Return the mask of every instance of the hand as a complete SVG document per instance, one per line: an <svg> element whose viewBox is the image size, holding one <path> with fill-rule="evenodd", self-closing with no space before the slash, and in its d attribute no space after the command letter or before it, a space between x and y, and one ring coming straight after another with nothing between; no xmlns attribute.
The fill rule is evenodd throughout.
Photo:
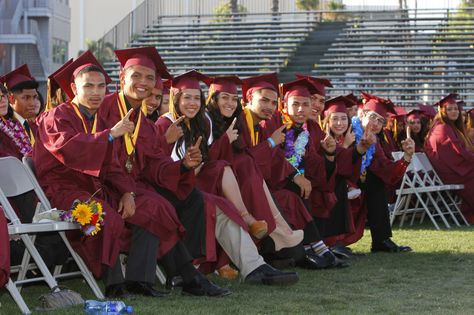
<svg viewBox="0 0 474 315"><path fill-rule="evenodd" d="M321 141L321 145L325 152L329 153L330 154L334 153L336 149L336 142L334 138L328 133L324 139L322 140Z"/></svg>
<svg viewBox="0 0 474 315"><path fill-rule="evenodd" d="M346 148L350 147L355 140L355 135L352 129L352 125L351 127L350 125L346 133L342 147Z"/></svg>
<svg viewBox="0 0 474 315"><path fill-rule="evenodd" d="M281 144L285 141L285 134L283 131L287 126L288 125L284 124L273 132L271 136L271 137L275 143L276 147L277 146Z"/></svg>
<svg viewBox="0 0 474 315"><path fill-rule="evenodd" d="M124 134L133 132L135 125L129 118L134 109L130 109L128 113L124 116L122 120L121 120L110 130L110 134L111 134L113 138L118 138L124 135Z"/></svg>
<svg viewBox="0 0 474 315"><path fill-rule="evenodd" d="M308 199L310 196L310 195L312 188L311 182L303 176L299 174L293 178L293 182L300 188L300 193L302 198L304 199Z"/></svg>
<svg viewBox="0 0 474 315"><path fill-rule="evenodd" d="M401 141L402 149L404 152L404 159L408 162L410 162L415 150L415 143L413 139L409 138L406 139Z"/></svg>
<svg viewBox="0 0 474 315"><path fill-rule="evenodd" d="M364 154L368 149L371 146L377 142L377 139L375 135L371 130L370 126L369 126L364 129L364 134L356 148L359 153L360 154Z"/></svg>
<svg viewBox="0 0 474 315"><path fill-rule="evenodd" d="M134 198L130 192L126 192L128 193L124 193L120 200L118 208L118 212L122 214L122 219L126 219L134 215L135 211L135 202Z"/></svg>
<svg viewBox="0 0 474 315"><path fill-rule="evenodd" d="M228 137L230 143L234 142L238 137L239 136L238 131L239 130L234 129L234 128L237 118L235 117L226 132L226 133Z"/></svg>
<svg viewBox="0 0 474 315"><path fill-rule="evenodd" d="M192 169L196 168L201 165L202 161L202 155L200 149L200 145L202 141L202 136L200 136L194 145L189 147L188 148L186 152L182 162L184 166L188 169Z"/></svg>
<svg viewBox="0 0 474 315"><path fill-rule="evenodd" d="M185 116L181 116L174 122L169 126L165 133L165 137L167 144L171 144L175 143L178 139L182 137L184 133L182 127L178 125L184 120Z"/></svg>

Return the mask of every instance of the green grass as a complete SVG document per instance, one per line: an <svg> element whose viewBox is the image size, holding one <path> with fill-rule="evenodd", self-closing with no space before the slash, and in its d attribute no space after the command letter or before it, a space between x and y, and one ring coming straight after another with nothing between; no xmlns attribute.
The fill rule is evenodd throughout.
<svg viewBox="0 0 474 315"><path fill-rule="evenodd" d="M233 295L223 298L202 298L182 296L179 291L174 291L169 297L161 299L141 298L126 302L134 307L135 314L319 314L474 314L474 229L465 228L437 231L428 226L420 228L395 229L393 238L397 243L412 246L415 252L396 254L372 254L350 261L352 267L339 270L310 271L297 269L301 281L296 285L284 288L246 285L235 281L229 282L211 277L221 285L231 288ZM37 297L47 291L45 286L37 285L22 290L28 304L33 310L37 305ZM61 282L62 284L80 292L85 299L94 298L86 284L79 279ZM0 314L15 314L20 313L7 293L0 296ZM359 252L368 252L370 248L369 231L366 236L352 248ZM81 308L77 307L54 312L50 314L81 314Z"/></svg>

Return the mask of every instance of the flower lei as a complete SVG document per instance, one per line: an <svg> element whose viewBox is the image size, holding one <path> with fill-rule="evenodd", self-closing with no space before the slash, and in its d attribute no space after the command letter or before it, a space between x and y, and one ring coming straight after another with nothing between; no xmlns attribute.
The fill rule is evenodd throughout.
<svg viewBox="0 0 474 315"><path fill-rule="evenodd" d="M290 129L286 132L285 141L285 156L287 160L298 172L298 174L304 175L305 171L304 168L299 167L301 163L305 153L305 148L309 140L309 133L307 129L307 125L306 122L303 126L303 130L298 136L295 141L295 129Z"/></svg>
<svg viewBox="0 0 474 315"><path fill-rule="evenodd" d="M0 128L15 144L18 148L23 157L32 151L32 147L29 139L25 132L23 127L19 121L11 119L6 119L0 118Z"/></svg>
<svg viewBox="0 0 474 315"><path fill-rule="evenodd" d="M361 171L361 175L365 176L366 174L366 169L370 166L373 159L373 156L376 150L376 147L374 143L373 145L371 145L363 156L362 159ZM356 144L359 144L363 136L364 131L363 130L361 124L360 118L356 116L355 116L353 117L352 118L352 128L355 135L356 140Z"/></svg>

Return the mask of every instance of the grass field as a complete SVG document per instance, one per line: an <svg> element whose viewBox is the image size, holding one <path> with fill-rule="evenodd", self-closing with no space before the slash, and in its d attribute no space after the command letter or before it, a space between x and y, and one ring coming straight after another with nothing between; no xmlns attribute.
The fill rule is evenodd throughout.
<svg viewBox="0 0 474 315"><path fill-rule="evenodd" d="M133 306L136 314L339 314L474 314L474 228L465 228L437 231L428 226L420 228L394 229L394 240L398 243L412 246L415 252L398 254L372 254L350 261L352 267L340 270L310 271L299 269L300 282L296 285L287 288L255 286L242 284L237 281L230 282L212 278L221 285L231 288L233 292L231 296L223 298L202 298L182 296L179 291L172 292L169 297L161 299L139 298L125 302ZM38 305L37 300L38 296L47 291L45 286L39 285L23 289L27 304L33 309ZM7 292L0 297L0 314L18 314L18 309ZM71 280L60 283L81 293L85 299L94 297L88 287L80 280ZM358 252L368 252L370 248L370 237L366 231L366 236L352 248ZM49 313L51 314L79 314L83 311L78 307Z"/></svg>

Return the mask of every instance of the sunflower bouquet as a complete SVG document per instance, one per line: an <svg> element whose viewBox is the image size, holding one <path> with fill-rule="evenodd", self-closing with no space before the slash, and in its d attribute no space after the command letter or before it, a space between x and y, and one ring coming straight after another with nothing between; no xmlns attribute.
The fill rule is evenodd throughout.
<svg viewBox="0 0 474 315"><path fill-rule="evenodd" d="M88 236L94 236L101 230L101 226L103 226L104 216L103 208L100 202L94 200L90 200L85 202L79 200L75 200L70 211L65 211L61 219L65 221L78 223L81 227L83 233Z"/></svg>

